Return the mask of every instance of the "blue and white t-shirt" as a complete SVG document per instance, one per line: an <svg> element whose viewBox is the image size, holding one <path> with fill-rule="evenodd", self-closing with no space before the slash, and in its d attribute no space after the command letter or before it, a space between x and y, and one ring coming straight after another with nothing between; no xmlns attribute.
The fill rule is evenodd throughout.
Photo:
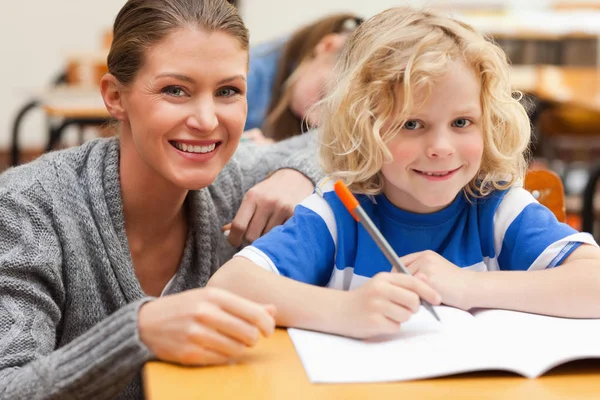
<svg viewBox="0 0 600 400"><path fill-rule="evenodd" d="M505 191L497 191L484 198L467 200L462 193L446 208L432 214L416 214L396 208L384 195L370 196L356 196L362 207L381 231L399 256L426 250L433 250L459 267L479 271L512 270L539 270L560 265L567 256L582 243L597 245L590 234L578 232L566 224L558 222L553 213L537 202L529 192L518 186ZM367 232L350 214L333 191L333 182L329 180L321 184L315 193L298 205L292 218L238 253L266 269L301 282L346 290L356 288L379 272L390 272L391 266Z"/></svg>

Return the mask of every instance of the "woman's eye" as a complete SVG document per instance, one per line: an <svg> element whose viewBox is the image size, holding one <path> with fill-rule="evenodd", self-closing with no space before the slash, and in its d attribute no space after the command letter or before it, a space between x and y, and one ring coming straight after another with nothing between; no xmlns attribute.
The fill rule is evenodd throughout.
<svg viewBox="0 0 600 400"><path fill-rule="evenodd" d="M458 118L460 119L456 119L453 123L453 126L460 128L464 128L470 125L471 123L472 122L467 119L463 118Z"/></svg>
<svg viewBox="0 0 600 400"><path fill-rule="evenodd" d="M240 93L240 90L236 88L230 87L220 88L216 93L216 97L230 97L235 95L236 94Z"/></svg>
<svg viewBox="0 0 600 400"><path fill-rule="evenodd" d="M418 129L422 127L422 124L416 120L409 120L405 122L403 126L403 129L410 130L414 130Z"/></svg>
<svg viewBox="0 0 600 400"><path fill-rule="evenodd" d="M186 94L184 90L180 87L176 86L168 86L163 89L162 92L168 95L176 97L180 97L185 95Z"/></svg>

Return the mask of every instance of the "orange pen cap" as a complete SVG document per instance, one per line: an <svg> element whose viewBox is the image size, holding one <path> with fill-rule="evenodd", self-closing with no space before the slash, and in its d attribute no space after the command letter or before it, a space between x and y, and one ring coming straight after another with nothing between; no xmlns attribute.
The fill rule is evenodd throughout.
<svg viewBox="0 0 600 400"><path fill-rule="evenodd" d="M334 189L336 193L344 205L348 210L356 221L359 221L359 219L353 210L360 206L358 201L348 188L341 180L337 180L334 184Z"/></svg>

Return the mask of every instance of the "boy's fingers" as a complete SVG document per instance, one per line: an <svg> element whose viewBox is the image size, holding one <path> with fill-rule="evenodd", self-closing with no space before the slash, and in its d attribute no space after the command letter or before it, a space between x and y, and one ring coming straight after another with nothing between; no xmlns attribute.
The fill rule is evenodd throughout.
<svg viewBox="0 0 600 400"><path fill-rule="evenodd" d="M420 300L418 295L413 291L404 287L397 285L392 284L387 287L384 295L391 305L405 308L408 312L413 313L418 311L420 304ZM389 318L394 320L398 322L404 322L395 318L391 315L385 315Z"/></svg>
<svg viewBox="0 0 600 400"><path fill-rule="evenodd" d="M392 278L390 280L391 283L395 285L411 291L417 294L420 298L425 300L432 304L439 305L441 301L441 297L437 291L432 288L429 284L423 281L412 276L408 276L404 274L392 274Z"/></svg>
<svg viewBox="0 0 600 400"><path fill-rule="evenodd" d="M410 269L410 265L422 256L423 252L418 252L414 253L408 254L402 257L400 257L400 261L408 268Z"/></svg>
<svg viewBox="0 0 600 400"><path fill-rule="evenodd" d="M416 312L400 304L389 302L384 305L382 311L383 315L387 318L396 323L400 324L407 321L412 315Z"/></svg>

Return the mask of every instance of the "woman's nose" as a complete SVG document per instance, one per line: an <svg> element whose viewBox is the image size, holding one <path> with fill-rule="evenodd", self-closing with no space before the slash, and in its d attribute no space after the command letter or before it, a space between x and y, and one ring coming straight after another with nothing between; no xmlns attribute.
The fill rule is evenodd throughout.
<svg viewBox="0 0 600 400"><path fill-rule="evenodd" d="M187 122L189 127L196 130L209 133L214 131L218 124L218 120L214 100L212 99L202 99L195 103L193 111L188 118Z"/></svg>

